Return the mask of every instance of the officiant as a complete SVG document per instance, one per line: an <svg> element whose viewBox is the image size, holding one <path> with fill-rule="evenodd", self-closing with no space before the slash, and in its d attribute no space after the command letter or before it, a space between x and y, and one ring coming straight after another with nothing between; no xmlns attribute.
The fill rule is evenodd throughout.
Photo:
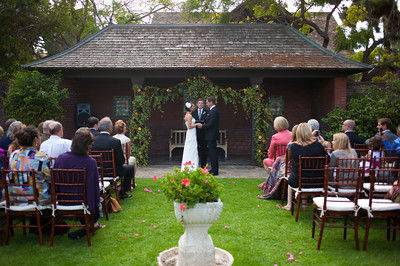
<svg viewBox="0 0 400 266"><path fill-rule="evenodd" d="M199 165L203 168L206 166L207 162L207 155L208 153L207 148L207 144L205 138L205 129L203 129L197 128L196 134L197 134L198 153L199 157ZM206 118L207 114L207 109L206 111L204 100L200 97L197 101L197 107L192 113L192 117L195 118L196 122L194 123L199 123L204 124L204 119Z"/></svg>

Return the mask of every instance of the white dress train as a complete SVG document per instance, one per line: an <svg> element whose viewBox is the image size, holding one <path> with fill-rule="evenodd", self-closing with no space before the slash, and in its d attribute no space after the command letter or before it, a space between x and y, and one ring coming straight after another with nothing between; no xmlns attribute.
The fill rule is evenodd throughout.
<svg viewBox="0 0 400 266"><path fill-rule="evenodd" d="M182 161L181 166L181 170L182 172L186 166L190 169L188 170L194 170L198 167L199 159L198 154L197 143L196 128L189 128L188 126L188 122L185 122L187 129L184 147ZM192 118L192 119L192 124L194 124L196 119ZM189 163L190 161L190 165L188 165Z"/></svg>

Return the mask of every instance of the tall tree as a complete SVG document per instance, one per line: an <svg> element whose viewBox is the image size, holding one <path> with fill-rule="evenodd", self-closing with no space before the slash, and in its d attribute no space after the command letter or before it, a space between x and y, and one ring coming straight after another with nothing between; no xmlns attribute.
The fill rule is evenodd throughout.
<svg viewBox="0 0 400 266"><path fill-rule="evenodd" d="M352 4L347 8L345 8L342 15L343 21L342 27L338 28L338 35L337 50L361 50L355 54L354 58L364 63L370 64L374 64L376 67L372 73L365 73L362 80L367 80L376 74L382 71L382 67L387 69L390 68L395 71L399 69L400 63L399 53L400 29L400 13L398 9L396 0L354 0Z"/></svg>
<svg viewBox="0 0 400 266"><path fill-rule="evenodd" d="M43 28L47 26L46 15L50 7L48 0L2 0L0 3L0 59L0 80L7 80L13 72L19 69L21 63L25 63L31 61L35 55L35 50L34 48L42 33Z"/></svg>

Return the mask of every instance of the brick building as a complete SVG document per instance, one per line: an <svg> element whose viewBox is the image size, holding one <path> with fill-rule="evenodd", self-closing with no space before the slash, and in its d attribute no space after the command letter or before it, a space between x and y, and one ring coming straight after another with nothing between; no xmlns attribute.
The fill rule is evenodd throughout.
<svg viewBox="0 0 400 266"><path fill-rule="evenodd" d="M311 118L320 118L335 106L344 106L346 102L347 75L369 70L369 66L350 60L329 50L323 48L294 29L281 24L175 25L151 24L149 25L112 25L63 52L26 65L30 69L37 69L44 72L61 70L64 78L63 84L70 90L70 98L65 102L66 114L63 122L68 136L72 134L87 111L96 117L110 116L114 119L128 119L130 115L130 104L133 97L132 86L136 84L144 86L151 85L167 88L175 85L191 76L204 75L218 85L240 88L258 84L266 89L275 115L285 115L292 125ZM232 107L220 103L221 129L226 129L229 141L228 146L228 155L252 155L252 124L241 112L235 113ZM182 113L184 99L179 102L167 103L164 107L165 113L153 112L149 124L152 133L151 155L167 155L170 130L183 128Z"/></svg>

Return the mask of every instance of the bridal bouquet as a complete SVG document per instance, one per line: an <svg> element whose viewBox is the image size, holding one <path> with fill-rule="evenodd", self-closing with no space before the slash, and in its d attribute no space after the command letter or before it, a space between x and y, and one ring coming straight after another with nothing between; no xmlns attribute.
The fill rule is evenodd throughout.
<svg viewBox="0 0 400 266"><path fill-rule="evenodd" d="M189 161L183 171L177 168L165 175L161 182L161 188L168 199L180 203L179 207L182 211L193 206L197 203L215 202L218 201L220 195L221 187L216 178L208 172L207 168L198 168L194 170L189 170L190 163Z"/></svg>

